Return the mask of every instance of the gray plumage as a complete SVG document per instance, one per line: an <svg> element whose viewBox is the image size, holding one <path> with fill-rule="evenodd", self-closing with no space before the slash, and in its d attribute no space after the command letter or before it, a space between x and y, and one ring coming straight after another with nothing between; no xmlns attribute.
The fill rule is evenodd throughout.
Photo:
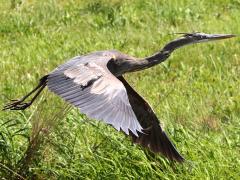
<svg viewBox="0 0 240 180"><path fill-rule="evenodd" d="M133 111L129 102L126 90L123 84L107 69L107 63L114 57L114 53L107 51L102 51L89 54L90 55L76 57L71 60L70 61L71 66L62 65L49 74L47 84L48 88L68 102L79 108L81 112L92 118L100 120L112 125L118 130L122 130L128 135L130 130L138 137L137 131L141 133L142 129Z"/></svg>

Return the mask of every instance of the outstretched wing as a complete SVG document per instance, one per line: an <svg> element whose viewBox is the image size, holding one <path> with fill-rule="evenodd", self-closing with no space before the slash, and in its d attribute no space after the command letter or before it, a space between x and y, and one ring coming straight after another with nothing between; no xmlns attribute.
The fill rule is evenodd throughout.
<svg viewBox="0 0 240 180"><path fill-rule="evenodd" d="M112 125L119 131L120 129L129 135L129 130L136 136L138 136L137 130L140 133L142 128L137 119L133 111L129 102L126 90L124 86L107 68L106 64L112 58L108 56L96 55L89 55L87 56L77 57L64 64L49 74L47 84L50 90L60 96L65 100L70 103L79 108L81 112L85 114L91 118L102 120L107 123Z"/></svg>
<svg viewBox="0 0 240 180"><path fill-rule="evenodd" d="M144 133L140 133L139 136L135 136L135 135L130 133L130 134L132 138L133 142L140 144L145 147L148 148L154 152L159 152L170 159L171 160L175 160L179 162L183 162L185 160L184 159L176 149L166 134L162 129L159 123L158 119L148 103L132 88L122 76L118 77L118 78L124 85L127 91L129 101L136 116L140 124L143 128Z"/></svg>

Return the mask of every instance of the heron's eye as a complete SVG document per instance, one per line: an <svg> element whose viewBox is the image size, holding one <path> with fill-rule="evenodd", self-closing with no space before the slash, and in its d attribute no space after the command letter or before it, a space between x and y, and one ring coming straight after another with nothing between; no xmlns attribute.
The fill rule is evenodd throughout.
<svg viewBox="0 0 240 180"><path fill-rule="evenodd" d="M192 36L192 34L185 34L184 37L189 38L193 37Z"/></svg>

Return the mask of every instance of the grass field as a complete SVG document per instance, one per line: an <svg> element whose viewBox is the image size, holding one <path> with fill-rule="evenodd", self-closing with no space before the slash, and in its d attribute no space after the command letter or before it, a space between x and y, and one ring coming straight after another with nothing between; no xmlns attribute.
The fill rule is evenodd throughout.
<svg viewBox="0 0 240 180"><path fill-rule="evenodd" d="M133 144L127 137L101 122L90 120L75 109L66 104L58 97L46 90L38 100L31 108L24 111L0 111L0 175L1 179L17 178L22 179L239 179L240 173L240 37L229 40L190 46L177 50L169 60L151 69L126 75L126 79L130 82L137 91L149 101L170 137L187 160L184 164L174 164L159 155L155 156L138 146ZM159 50L163 45L177 36L174 32L190 32L197 31L209 33L229 33L240 34L240 0L206 0L202 1L180 0L123 0L102 1L52 0L0 0L0 104L1 108L9 99L19 98L28 92L35 86L40 78L71 57L97 50L116 49L128 54L139 57L147 56Z"/></svg>

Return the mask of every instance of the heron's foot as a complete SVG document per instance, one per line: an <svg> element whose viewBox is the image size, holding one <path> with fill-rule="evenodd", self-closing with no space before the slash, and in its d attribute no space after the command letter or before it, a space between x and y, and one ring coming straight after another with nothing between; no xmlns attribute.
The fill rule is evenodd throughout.
<svg viewBox="0 0 240 180"><path fill-rule="evenodd" d="M11 100L11 103L6 104L3 108L3 110L8 110L6 109L13 110L23 110L30 106L32 103L30 102L26 102L26 103L21 100Z"/></svg>

